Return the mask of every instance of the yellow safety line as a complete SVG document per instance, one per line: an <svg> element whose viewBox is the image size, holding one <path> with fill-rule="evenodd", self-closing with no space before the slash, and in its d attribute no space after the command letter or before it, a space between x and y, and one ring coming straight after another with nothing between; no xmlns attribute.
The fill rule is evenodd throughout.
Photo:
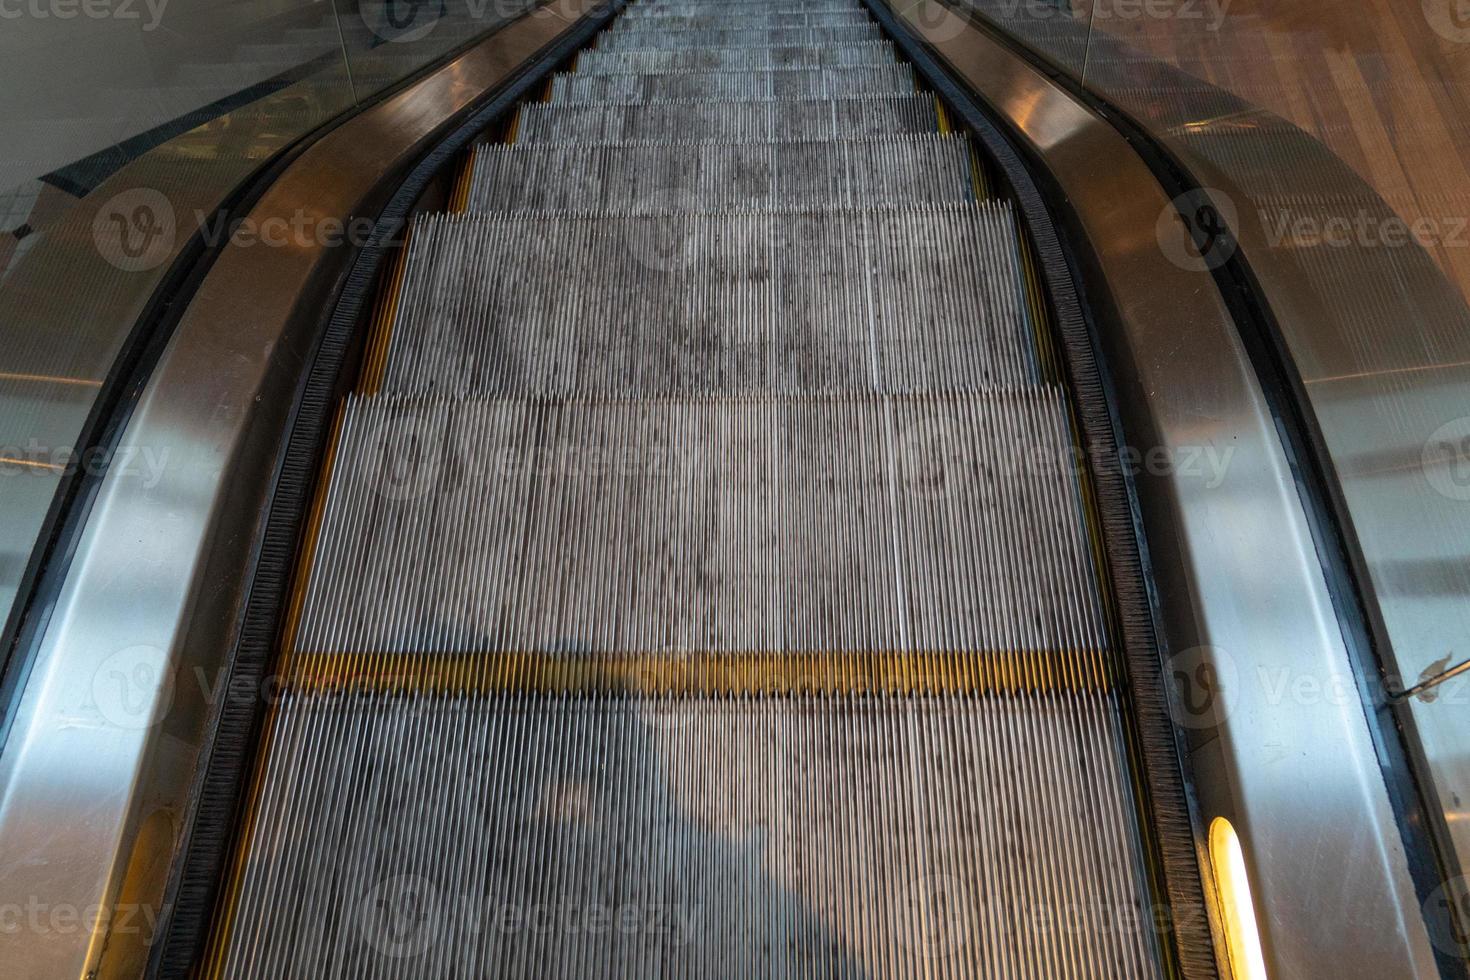
<svg viewBox="0 0 1470 980"><path fill-rule="evenodd" d="M942 102L937 95L932 97L935 105L939 132L942 135L948 135L952 133L953 129L948 119L947 112Z"/></svg>
<svg viewBox="0 0 1470 980"><path fill-rule="evenodd" d="M455 213L464 213L467 209L477 149L471 147L467 153L463 155L455 183L450 205L450 210Z"/></svg>
<svg viewBox="0 0 1470 980"><path fill-rule="evenodd" d="M968 147L972 184L976 199L981 201L990 200L996 197L992 188L988 171L975 147L972 139Z"/></svg>
<svg viewBox="0 0 1470 980"><path fill-rule="evenodd" d="M1109 683L1101 650L1037 651L803 653L799 652L657 653L570 655L540 652L454 652L442 653L318 652L297 654L285 681L292 689L435 693L616 693L688 696L830 694L940 694L1013 693L1057 690L1102 691Z"/></svg>
<svg viewBox="0 0 1470 980"><path fill-rule="evenodd" d="M412 229L411 224L405 232L403 244L395 255L391 275L378 294L368 345L368 353L357 390L364 395L376 394L380 391L385 372L388 352L406 267Z"/></svg>

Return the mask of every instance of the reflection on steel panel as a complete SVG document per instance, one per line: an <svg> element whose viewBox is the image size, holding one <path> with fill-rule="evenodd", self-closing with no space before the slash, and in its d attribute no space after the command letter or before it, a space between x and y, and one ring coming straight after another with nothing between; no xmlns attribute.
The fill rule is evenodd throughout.
<svg viewBox="0 0 1470 980"><path fill-rule="evenodd" d="M335 9L306 0L261 0L219 7L142 0L53 16L48 4L30 4L5 15L0 40L0 118L8 138L0 163L0 320L7 332L0 353L0 625L11 612L63 476L83 472L98 476L109 464L80 453L90 438L87 421L152 294L191 235L222 238L214 213L237 187L288 145L464 42L519 15L532 0L413 6L418 23L396 28L380 0ZM159 445L121 446L116 463L155 474L168 463Z"/></svg>
<svg viewBox="0 0 1470 980"><path fill-rule="evenodd" d="M1392 655L1387 690L1410 688L1470 658L1470 299L1470 33L1450 2L1304 4L1249 0L1133 4L1091 0L1059 7L1042 0L962 0L966 4L1060 66L1134 119L1189 167L1235 230L1299 372L1342 491ZM1450 711L1431 709L1415 698L1412 710L1460 861L1470 861L1470 754L1443 748L1463 743L1465 726Z"/></svg>

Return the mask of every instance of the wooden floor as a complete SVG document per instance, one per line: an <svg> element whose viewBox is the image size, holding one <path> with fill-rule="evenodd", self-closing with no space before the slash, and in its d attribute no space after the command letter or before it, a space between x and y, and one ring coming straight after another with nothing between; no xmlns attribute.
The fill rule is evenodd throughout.
<svg viewBox="0 0 1470 980"><path fill-rule="evenodd" d="M1456 18L1457 0L1355 0L1337 3L1284 0L1154 0L1146 6L1138 0L1084 0L1095 13L1092 26L1151 56L1284 118L1322 141L1377 191L1409 226L1425 220L1435 260L1465 296L1470 297L1470 120L1470 5ZM1159 94L1135 90L1126 94L1124 108L1148 115L1147 101ZM1155 10L1171 16L1145 16L1134 8ZM1089 67L1089 77L1096 78L1098 66Z"/></svg>

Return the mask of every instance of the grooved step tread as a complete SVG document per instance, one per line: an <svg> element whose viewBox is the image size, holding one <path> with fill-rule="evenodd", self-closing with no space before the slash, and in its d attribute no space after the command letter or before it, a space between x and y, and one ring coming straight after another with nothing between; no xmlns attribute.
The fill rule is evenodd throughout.
<svg viewBox="0 0 1470 980"><path fill-rule="evenodd" d="M540 103L522 108L516 143L597 143L696 139L711 142L743 142L767 140L853 139L888 135L936 133L938 128L936 104L931 96L916 95L862 99L771 101L674 101L586 106Z"/></svg>
<svg viewBox="0 0 1470 980"><path fill-rule="evenodd" d="M1037 381L1035 357L1020 289L1018 247L1009 206L988 204L920 209L632 215L425 215L414 228L383 390L402 393L601 392L644 394L702 390L971 391L989 385L1022 385Z"/></svg>
<svg viewBox="0 0 1470 980"><path fill-rule="evenodd" d="M983 658L988 651L1038 651L1038 663L1055 664L1106 646L1085 530L1075 516L1079 492L1063 397L1056 389L1026 388L970 395L902 397L882 400L854 396L618 399L353 399L343 419L339 460L298 632L297 651L481 652L493 672L497 651L544 651L574 658L656 651L664 654L859 651L941 651Z"/></svg>
<svg viewBox="0 0 1470 980"><path fill-rule="evenodd" d="M884 39L876 23L828 28L796 28L788 27L701 29L674 31L645 30L603 34L597 41L596 50L612 50L752 46L758 47L803 45L812 46L846 44Z"/></svg>
<svg viewBox="0 0 1470 980"><path fill-rule="evenodd" d="M968 141L961 137L916 136L889 140L725 143L683 143L567 146L551 144L490 145L477 147L467 209L473 211L606 211L627 213L804 207L842 208L965 203L974 199Z"/></svg>
<svg viewBox="0 0 1470 980"><path fill-rule="evenodd" d="M873 41L857 44L815 47L790 46L761 48L749 47L674 49L639 49L615 51L588 50L579 56L576 71L580 75L619 74L648 74L666 72L760 70L893 65L896 61L891 42Z"/></svg>
<svg viewBox="0 0 1470 980"><path fill-rule="evenodd" d="M583 75L579 73L558 75L553 80L549 102L563 104L590 103L622 103L667 100L757 100L804 100L910 94L916 91L915 79L909 66L891 65L801 69L782 69L745 71Z"/></svg>

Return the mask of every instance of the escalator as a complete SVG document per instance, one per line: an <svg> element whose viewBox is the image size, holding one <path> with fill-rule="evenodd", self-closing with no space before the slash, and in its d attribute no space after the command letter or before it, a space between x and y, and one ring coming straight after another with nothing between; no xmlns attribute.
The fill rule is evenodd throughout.
<svg viewBox="0 0 1470 980"><path fill-rule="evenodd" d="M444 212L419 214L373 322L360 379L338 411L301 560L270 709L202 972L217 977L644 975L1139 977L1176 974L1174 942L1154 921L1163 890L1153 824L1172 802L1147 797L1092 488L1078 459L1076 414L1030 245L984 150L958 131L857 0L637 0L517 117L506 141L475 146Z"/></svg>

